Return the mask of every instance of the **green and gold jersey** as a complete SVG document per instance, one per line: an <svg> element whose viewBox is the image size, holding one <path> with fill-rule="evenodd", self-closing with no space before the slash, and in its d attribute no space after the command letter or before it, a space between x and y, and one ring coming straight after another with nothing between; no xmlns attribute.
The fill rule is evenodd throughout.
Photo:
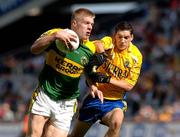
<svg viewBox="0 0 180 137"><path fill-rule="evenodd" d="M50 98L54 100L67 99L73 99L78 97L80 93L78 85L79 85L80 76L83 72L85 67L89 61L89 58L93 55L95 51L95 47L93 43L89 41L84 41L83 45L79 45L78 49L71 52L65 54L60 51L56 48L55 42L52 43L46 50L47 52L45 60L45 64L39 77L39 83L41 87L42 87L44 91ZM61 29L54 29L44 33L42 36L50 34L60 30Z"/></svg>

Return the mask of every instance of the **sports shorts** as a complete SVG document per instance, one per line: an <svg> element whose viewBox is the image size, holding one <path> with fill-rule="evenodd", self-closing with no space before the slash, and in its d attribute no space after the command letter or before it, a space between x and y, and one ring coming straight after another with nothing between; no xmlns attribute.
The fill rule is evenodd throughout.
<svg viewBox="0 0 180 137"><path fill-rule="evenodd" d="M37 115L45 116L50 118L50 122L56 127L62 129L66 131L69 131L72 118L75 112L76 107L76 103L77 103L76 99L69 100L65 100L55 101L49 98L48 95L46 95L42 89L43 88L38 87L33 93L30 106L29 109L30 112L34 114L39 114Z"/></svg>
<svg viewBox="0 0 180 137"><path fill-rule="evenodd" d="M106 115L107 113L116 108L119 108L123 110L124 111L128 110L127 109L127 105L126 101L120 100L110 100L104 99L103 103L102 104L99 98L92 98L90 94L89 96L86 97L79 111L79 120L82 121L86 122L91 124L96 122L98 120L102 120L102 117Z"/></svg>

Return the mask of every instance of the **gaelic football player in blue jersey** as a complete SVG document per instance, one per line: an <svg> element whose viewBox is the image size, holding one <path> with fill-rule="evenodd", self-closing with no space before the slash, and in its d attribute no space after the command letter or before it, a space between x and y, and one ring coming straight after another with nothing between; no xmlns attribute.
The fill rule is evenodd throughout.
<svg viewBox="0 0 180 137"><path fill-rule="evenodd" d="M105 125L109 127L108 131L106 132L104 137L120 137L120 130L124 117L124 113L127 108L127 104L125 98L127 91L130 91L135 85L138 79L140 73L142 62L142 55L138 48L132 43L133 37L133 28L129 23L125 22L121 22L115 27L115 31L112 37L107 36L103 38L95 44L101 44L104 48L107 55L107 60L101 66L97 68L96 72L92 73L90 77L95 84L91 86L92 94L97 91L103 93L103 103L99 98L88 95L84 100L79 112L79 116L77 122L76 121L70 137L83 137L91 126L98 120Z"/></svg>

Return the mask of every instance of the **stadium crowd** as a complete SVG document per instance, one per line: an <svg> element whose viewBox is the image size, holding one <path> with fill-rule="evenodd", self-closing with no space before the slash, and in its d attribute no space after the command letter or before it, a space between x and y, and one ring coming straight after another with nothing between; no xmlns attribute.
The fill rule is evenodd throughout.
<svg viewBox="0 0 180 137"><path fill-rule="evenodd" d="M173 122L180 121L180 3L172 3L165 6L153 3L146 5L145 3L146 15L142 17L138 17L130 21L135 29L135 41L143 54L143 62L142 71L138 82L133 91L129 92L127 97L128 107L125 120L139 122ZM0 97L0 122L10 122L23 121L25 115L27 111L27 105L29 102L32 92L35 87L37 82L36 78L43 66L43 55L32 57L28 48L24 50L8 53L0 57L0 90L1 88ZM109 30L102 30L101 36L107 34ZM98 38L100 35L94 35L93 38Z"/></svg>

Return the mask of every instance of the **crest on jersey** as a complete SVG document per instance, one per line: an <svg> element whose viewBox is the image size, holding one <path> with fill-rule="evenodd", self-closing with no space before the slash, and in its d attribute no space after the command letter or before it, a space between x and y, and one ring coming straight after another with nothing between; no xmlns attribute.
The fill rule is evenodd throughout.
<svg viewBox="0 0 180 137"><path fill-rule="evenodd" d="M126 59L124 65L125 63L125 67L128 68L130 63L129 60Z"/></svg>
<svg viewBox="0 0 180 137"><path fill-rule="evenodd" d="M88 60L86 56L82 56L84 57L81 57L81 62L83 65L87 65L88 64Z"/></svg>

